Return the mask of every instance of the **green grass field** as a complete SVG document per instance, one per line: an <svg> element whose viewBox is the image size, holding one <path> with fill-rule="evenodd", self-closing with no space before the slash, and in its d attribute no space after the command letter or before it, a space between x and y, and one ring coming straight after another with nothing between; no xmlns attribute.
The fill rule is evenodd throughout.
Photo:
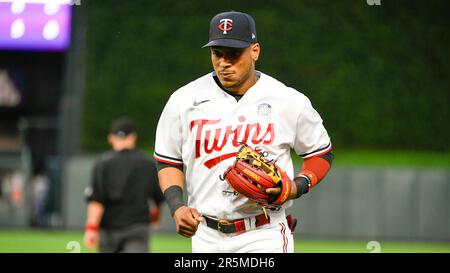
<svg viewBox="0 0 450 273"><path fill-rule="evenodd" d="M0 253L66 253L78 250L76 245L80 245L79 251L83 253L88 253L94 251L89 251L82 245L82 232L44 231L22 231L0 230ZM367 253L372 251L366 247L368 242L363 241L323 240L303 240L297 237L295 245L295 252L302 253ZM388 242L380 241L381 252L386 253L450 253L450 243L399 242ZM190 240L181 236L174 234L162 234L158 233L153 235L149 245L153 253L189 253L191 250Z"/></svg>

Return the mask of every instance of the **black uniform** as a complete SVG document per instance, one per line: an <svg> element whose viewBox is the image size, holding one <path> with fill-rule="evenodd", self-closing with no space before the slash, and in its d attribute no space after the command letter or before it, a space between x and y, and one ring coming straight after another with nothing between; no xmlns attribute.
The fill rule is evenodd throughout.
<svg viewBox="0 0 450 273"><path fill-rule="evenodd" d="M104 207L104 213L100 223L100 241L99 252L148 252L149 224L151 221L149 211L149 199L153 199L156 204L160 204L164 199L158 183L156 167L154 161L142 153L136 150L123 150L119 152L110 151L101 155L95 165L92 179L91 192L88 196L88 201L95 201L101 203Z"/></svg>

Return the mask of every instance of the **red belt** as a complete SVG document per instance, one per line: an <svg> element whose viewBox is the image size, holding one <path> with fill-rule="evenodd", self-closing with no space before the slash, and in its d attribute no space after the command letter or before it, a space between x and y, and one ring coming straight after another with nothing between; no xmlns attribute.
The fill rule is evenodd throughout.
<svg viewBox="0 0 450 273"><path fill-rule="evenodd" d="M246 230L245 223L245 219L244 218L235 220L217 220L210 218L206 216L202 216L205 218L207 226L223 233L230 233L245 232ZM267 216L267 219L265 214L259 214L261 215L254 216L255 220L255 227L257 227L270 223L270 216Z"/></svg>

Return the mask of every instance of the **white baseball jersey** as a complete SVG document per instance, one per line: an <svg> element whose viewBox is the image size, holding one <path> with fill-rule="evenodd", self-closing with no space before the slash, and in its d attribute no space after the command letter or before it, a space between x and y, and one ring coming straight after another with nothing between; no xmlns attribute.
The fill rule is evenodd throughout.
<svg viewBox="0 0 450 273"><path fill-rule="evenodd" d="M176 165L183 165L184 169L188 199L188 206L195 208L202 214L230 220L261 214L261 208L253 202L242 196L235 193L226 181L222 181L220 177L233 162L237 151L243 142L259 150L268 152L268 159L275 159L278 165L283 168L291 179L295 176L290 152L293 148L297 154L305 158L328 152L331 148L330 139L319 115L312 106L309 100L305 95L258 71L260 78L243 96L239 101L222 89L213 78L214 71L182 87L172 94L161 115L157 129L154 158L161 162ZM288 201L282 206L285 208L291 205L293 201Z"/></svg>

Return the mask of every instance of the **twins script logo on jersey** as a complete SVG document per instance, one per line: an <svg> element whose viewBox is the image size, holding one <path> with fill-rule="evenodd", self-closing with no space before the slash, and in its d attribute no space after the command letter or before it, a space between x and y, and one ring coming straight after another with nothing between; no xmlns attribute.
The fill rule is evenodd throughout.
<svg viewBox="0 0 450 273"><path fill-rule="evenodd" d="M199 119L191 121L189 128L192 133L195 133L195 158L199 158L202 152L210 155L213 151L220 152L231 139L231 144L235 147L239 147L244 143L256 145L261 144L267 145L273 143L275 136L274 123L269 123L266 127L258 123L245 123L246 119L244 116L240 116L238 119L239 123L235 128L233 125L220 124L222 119L215 120ZM235 156L236 152L223 154L208 160L204 164L208 169L213 167L222 161Z"/></svg>
<svg viewBox="0 0 450 273"><path fill-rule="evenodd" d="M223 31L223 34L227 34L227 31L230 31L233 27L233 21L230 19L222 19L221 18L220 23L218 26L219 29Z"/></svg>

